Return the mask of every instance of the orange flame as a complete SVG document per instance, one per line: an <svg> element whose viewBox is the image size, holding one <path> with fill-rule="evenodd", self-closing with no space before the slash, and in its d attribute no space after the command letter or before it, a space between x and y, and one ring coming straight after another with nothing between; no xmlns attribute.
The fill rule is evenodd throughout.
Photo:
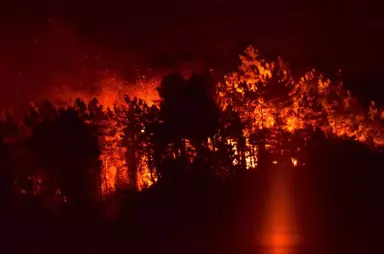
<svg viewBox="0 0 384 254"><path fill-rule="evenodd" d="M352 96L350 92L344 89L341 81L331 81L313 69L298 79L293 79L288 68L280 58L276 61L268 61L262 58L257 50L249 46L240 57L241 63L238 70L225 76L225 82L217 84L218 105L224 110L231 105L238 114L243 122L247 124L243 132L245 139L245 148L244 155L247 169L257 167L257 153L259 149L258 145L252 143L252 135L262 129L279 129L292 133L305 127L318 127L330 134L340 136L346 136L362 142L367 142L371 136L375 145L384 145L384 137L381 122L384 117L384 109L378 109L373 101L368 115ZM69 96L73 99L80 97L87 101L94 97L98 98L100 103L106 107L125 104L123 97L126 94L140 98L152 106L159 99L156 88L161 78L150 78L139 75L135 84L130 84L114 73L107 73L98 83L98 88L93 92L80 93L68 91L60 96ZM103 154L101 158L103 162L103 178L106 182L104 190L115 189L117 182L129 182L128 177L121 176L132 170L125 167L124 151L117 144L112 147L103 147ZM149 172L147 155L141 155L136 171L138 181L137 188L141 189L154 183L157 179ZM237 159L240 155L237 141L229 137L225 142L232 147L234 155L233 165L240 164ZM108 137L112 143L120 144L119 131L116 131L116 136ZM186 141L191 162L194 158L194 147ZM111 128L119 129L118 125L111 120L106 124ZM217 147L214 147L212 140L208 140L208 145L211 151L217 151ZM275 149L272 143L268 142L264 145L267 150ZM292 166L298 166L298 158L291 158ZM274 164L279 163L275 159Z"/></svg>

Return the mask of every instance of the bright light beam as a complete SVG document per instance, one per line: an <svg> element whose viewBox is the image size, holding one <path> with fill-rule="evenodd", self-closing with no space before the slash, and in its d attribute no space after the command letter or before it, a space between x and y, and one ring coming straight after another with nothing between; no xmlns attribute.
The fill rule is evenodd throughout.
<svg viewBox="0 0 384 254"><path fill-rule="evenodd" d="M266 213L264 217L264 226L262 234L261 243L265 254L289 254L297 252L299 241L299 236L297 230L298 227L295 220L294 205L294 198L292 193L293 181L292 168L287 168L282 164L278 164L271 169L271 173L269 179L269 189L266 208Z"/></svg>

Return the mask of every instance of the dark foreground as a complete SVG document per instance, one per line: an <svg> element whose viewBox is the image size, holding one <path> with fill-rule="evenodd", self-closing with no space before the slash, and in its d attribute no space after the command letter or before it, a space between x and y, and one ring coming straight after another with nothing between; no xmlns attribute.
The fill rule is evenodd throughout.
<svg viewBox="0 0 384 254"><path fill-rule="evenodd" d="M370 182L371 192L366 189L361 176L358 177L360 184L353 188L351 178L343 178L344 182L338 181L347 191L335 192L333 184L330 180L321 180L320 174L313 181L313 173L298 171L296 182L293 182L293 197L285 197L295 203L295 222L302 241L291 247L292 252L283 251L275 246L269 246L270 250L260 246L258 239L263 233L262 226L271 212L264 209L268 190L270 186L263 172L247 173L225 184L218 182L201 182L197 185L192 181L164 188L156 187L140 193L128 192L107 204L67 204L59 217L52 217L41 211L33 198L23 205L15 206L9 209L3 208L1 217L2 233L1 242L4 253L56 253L157 253L162 254L191 253L269 253L273 254L296 253L311 254L316 253L345 254L380 253L381 243L381 231L383 223L380 195L374 187L374 182ZM107 213L111 219L104 218Z"/></svg>

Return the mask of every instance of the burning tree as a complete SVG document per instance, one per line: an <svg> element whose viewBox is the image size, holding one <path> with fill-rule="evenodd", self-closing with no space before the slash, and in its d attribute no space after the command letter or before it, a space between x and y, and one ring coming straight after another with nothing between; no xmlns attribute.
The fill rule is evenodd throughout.
<svg viewBox="0 0 384 254"><path fill-rule="evenodd" d="M123 140L122 144L126 150L125 156L131 180L132 180L132 186L136 189L140 190L155 182L154 170L155 170L151 162L152 156L152 151L149 145L146 129L146 121L149 108L146 102L135 97L131 100L127 95L125 99L127 106L124 110L124 119Z"/></svg>
<svg viewBox="0 0 384 254"><path fill-rule="evenodd" d="M209 73L193 74L187 79L180 75L168 75L160 82L150 81L147 85L141 76L138 82L138 88L133 89L115 75L102 83L109 89L99 89L98 93L105 103L101 106L96 99L91 99L87 106L82 100L76 100L74 104L59 111L47 101L37 108L33 107L29 116L24 119L24 123L31 131L36 160L33 167L45 169L54 179L63 178L55 186L69 195L81 190L73 190L64 183L76 173L97 174L96 150L100 148L101 169L99 182L100 192L107 195L118 189L130 187L140 190L162 179L175 177L182 171L189 172L194 168L208 168L221 177L226 177L242 170L263 168L267 165L284 161L297 166L304 163L304 147L315 129L321 130L328 136L337 136L369 143L373 146L384 144L382 128L383 111L372 102L368 113L343 85L342 81L328 79L313 69L299 78L294 78L287 64L279 57L276 61L263 59L258 51L250 45L240 57L241 62L237 70L225 76L223 82L216 82ZM3 140L8 140L19 131L18 126L10 124L10 115L2 124L8 128ZM98 135L99 147L93 143ZM153 91L156 84L158 95ZM159 104L153 98L160 98Z"/></svg>
<svg viewBox="0 0 384 254"><path fill-rule="evenodd" d="M248 149L252 150L252 139L270 139L265 134L276 133L276 129L282 129L291 133L309 128L319 127L326 133L339 136L345 136L365 142L371 136L376 144L382 145L381 125L375 123L372 119L378 122L380 113L371 105L370 115L376 116L369 119L350 92L345 90L340 80L332 81L313 70L307 73L297 81L290 74L289 69L280 58L276 61L267 61L261 57L257 50L250 46L245 50L244 55L240 55L241 64L236 72L231 73L225 77L225 83L219 83L217 89L219 103L222 109L228 108L230 105L240 116L242 121L245 125L244 132ZM263 149L265 144L269 149L274 146L269 142L262 142L264 145L258 145L257 149ZM285 119L279 124L276 119ZM277 137L273 134L272 140L276 141Z"/></svg>
<svg viewBox="0 0 384 254"><path fill-rule="evenodd" d="M149 107L144 100L126 98L127 106L122 106L123 118L114 121L122 123L125 127L122 145L126 151L125 160L132 183L139 189L139 177L147 176L144 185L148 186L164 174L163 167L171 168L167 161L184 158L185 162L192 163L199 161L210 161L211 167L217 169L220 175L227 174L236 168L250 169L272 161L283 160L296 165L303 163L303 149L310 134L315 128L319 128L327 134L350 138L365 142L371 137L376 145L382 144L381 111L372 104L370 110L369 117L348 90L344 88L340 80L331 81L315 70L311 70L300 78L295 79L286 63L280 58L275 61L263 59L257 50L250 45L240 57L241 63L238 70L225 76L225 83L216 83L210 80L208 73L201 75L192 75L189 80L179 75L171 75L164 78L159 87L160 104Z"/></svg>

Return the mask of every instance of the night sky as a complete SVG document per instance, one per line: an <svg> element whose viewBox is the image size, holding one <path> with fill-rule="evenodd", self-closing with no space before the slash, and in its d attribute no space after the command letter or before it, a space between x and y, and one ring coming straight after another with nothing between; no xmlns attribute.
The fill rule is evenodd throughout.
<svg viewBox="0 0 384 254"><path fill-rule="evenodd" d="M254 1L194 0L178 1L174 0L156 1L27 1L1 0L0 74L2 78L0 99L3 106L30 100L43 91L47 86L66 85L76 86L92 82L93 73L105 68L119 71L126 79L133 79L136 66L161 67L174 64L180 59L208 64L226 71L236 66L238 54L249 44L253 44L267 56L281 55L291 63L292 67L301 70L311 67L317 67L325 71L335 72L339 68L343 69L347 85L364 100L368 98L379 100L381 96L381 86L384 82L383 74L384 38L381 34L384 27L384 17L380 17L382 8L377 4L359 0L345 1Z"/></svg>

